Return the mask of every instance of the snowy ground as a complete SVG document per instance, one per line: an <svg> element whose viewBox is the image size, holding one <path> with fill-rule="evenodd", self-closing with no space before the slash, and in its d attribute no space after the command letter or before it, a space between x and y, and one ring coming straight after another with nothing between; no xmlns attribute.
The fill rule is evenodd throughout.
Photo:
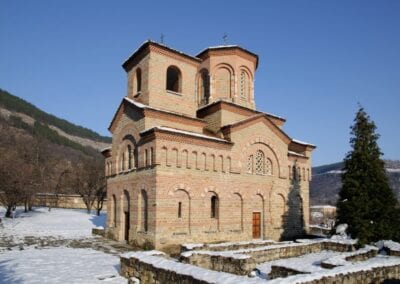
<svg viewBox="0 0 400 284"><path fill-rule="evenodd" d="M91 236L91 229L100 226L104 226L105 220L105 215L98 216L87 214L84 210L54 209L50 212L45 208L40 208L28 213L24 213L18 209L15 220L3 218L5 209L0 206L0 217L4 224L0 228L0 283L114 283L127 283L127 280L119 275L119 252L124 251L124 248L113 247L112 243L105 242L100 238Z"/></svg>
<svg viewBox="0 0 400 284"><path fill-rule="evenodd" d="M256 267L260 272L262 278L268 278L268 275L271 271L271 265L279 266L283 266L295 270L299 270L304 272L311 273L318 271L325 270L320 265L322 261L326 260L334 256L337 256L341 254L340 252L326 251L320 251L322 252L308 254L298 257L289 258L266 262L261 264Z"/></svg>

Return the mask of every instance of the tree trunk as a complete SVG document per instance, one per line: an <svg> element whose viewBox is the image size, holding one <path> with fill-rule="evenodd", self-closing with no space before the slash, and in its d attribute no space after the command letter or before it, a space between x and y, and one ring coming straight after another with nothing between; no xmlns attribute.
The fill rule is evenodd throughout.
<svg viewBox="0 0 400 284"><path fill-rule="evenodd" d="M24 212L28 212L28 202L27 198L25 198L24 203Z"/></svg>
<svg viewBox="0 0 400 284"><path fill-rule="evenodd" d="M6 208L6 212L5 217L7 218L11 218L12 216L12 209L13 205L8 205Z"/></svg>

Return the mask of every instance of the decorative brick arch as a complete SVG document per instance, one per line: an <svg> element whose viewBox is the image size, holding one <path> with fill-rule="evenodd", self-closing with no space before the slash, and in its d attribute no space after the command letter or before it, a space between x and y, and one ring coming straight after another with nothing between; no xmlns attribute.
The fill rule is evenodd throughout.
<svg viewBox="0 0 400 284"><path fill-rule="evenodd" d="M247 154L250 148L251 148L256 144L262 144L268 148L273 153L277 166L276 168L278 169L277 174L278 177L284 177L284 173L285 169L284 168L285 164L283 156L273 144L268 138L261 137L259 135L251 137L250 138L247 142L243 142L241 146L242 151L240 156L239 163L240 168L243 169L244 166L247 160Z"/></svg>
<svg viewBox="0 0 400 284"><path fill-rule="evenodd" d="M190 187L184 184L177 184L173 186L171 190L168 191L168 195L173 197L178 190L183 191L187 194L189 199L192 199L193 196L191 194L192 191Z"/></svg>
<svg viewBox="0 0 400 284"><path fill-rule="evenodd" d="M228 95L221 91L218 91L217 86L216 76L219 70L226 70L229 74L226 80L229 79L229 85L228 83L229 89L229 98L232 98L235 92L235 72L234 68L230 65L225 63L221 63L213 67L211 71L211 80L210 85L212 89L211 95L212 94L216 94L220 95L221 94ZM210 99L216 99L211 96ZM222 85L223 81L223 79L221 83Z"/></svg>

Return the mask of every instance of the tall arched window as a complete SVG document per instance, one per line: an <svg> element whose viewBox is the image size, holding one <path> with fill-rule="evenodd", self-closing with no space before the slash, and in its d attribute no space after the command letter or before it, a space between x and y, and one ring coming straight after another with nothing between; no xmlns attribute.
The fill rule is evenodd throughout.
<svg viewBox="0 0 400 284"><path fill-rule="evenodd" d="M180 70L176 67L175 66L171 66L167 69L166 88L167 90L179 93L180 91L181 93L181 74Z"/></svg>
<svg viewBox="0 0 400 284"><path fill-rule="evenodd" d="M247 73L243 70L240 73L240 96L243 98L247 98L249 93L249 77Z"/></svg>
<svg viewBox="0 0 400 284"><path fill-rule="evenodd" d="M139 67L136 71L136 91L137 93L141 92L141 85L142 83L141 80L142 82L141 77L141 70Z"/></svg>
<svg viewBox="0 0 400 284"><path fill-rule="evenodd" d="M130 145L127 146L128 160L128 169L132 169L132 150Z"/></svg>
<svg viewBox="0 0 400 284"><path fill-rule="evenodd" d="M211 218L218 218L219 205L219 201L217 196L215 195L214 194L211 198Z"/></svg>
<svg viewBox="0 0 400 284"><path fill-rule="evenodd" d="M147 192L144 190L142 190L141 193L141 208L142 226L142 230L146 232L148 231L148 201Z"/></svg>
<svg viewBox="0 0 400 284"><path fill-rule="evenodd" d="M210 92L210 83L208 70L204 69L203 68L200 72L199 80L198 84L199 92L200 103L201 105L210 103L209 102Z"/></svg>
<svg viewBox="0 0 400 284"><path fill-rule="evenodd" d="M124 171L125 169L125 152L122 152L121 157L121 171Z"/></svg>
<svg viewBox="0 0 400 284"><path fill-rule="evenodd" d="M256 154L256 158L255 169L256 174L265 174L265 158L264 154L261 150L257 150Z"/></svg>
<svg viewBox="0 0 400 284"><path fill-rule="evenodd" d="M112 217L113 222L112 226L115 227L117 226L117 209L116 198L114 194L112 197L112 199L113 219Z"/></svg>

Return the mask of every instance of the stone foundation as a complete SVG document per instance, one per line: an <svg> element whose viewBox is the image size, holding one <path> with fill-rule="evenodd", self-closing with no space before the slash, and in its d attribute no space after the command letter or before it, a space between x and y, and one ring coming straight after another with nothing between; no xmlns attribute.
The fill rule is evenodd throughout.
<svg viewBox="0 0 400 284"><path fill-rule="evenodd" d="M208 271L198 267L166 259L161 256L152 256L152 259L141 259L142 256L127 256L121 258L121 274L127 278L134 277L140 280L142 284L157 283L171 283L176 284L185 283L216 283L216 279L221 282L226 283L268 283L261 279L251 278L213 271ZM337 272L332 275L314 275L307 274L304 279L297 271L280 267L272 267L273 278L278 277L288 277L285 279L277 279L281 284L286 279L288 284L295 281L301 283L306 284L361 283L359 284L382 283L386 280L400 280L400 264L375 267L360 267L353 269L346 273ZM272 279L270 283L276 283ZM298 274L295 276L289 276L294 274Z"/></svg>
<svg viewBox="0 0 400 284"><path fill-rule="evenodd" d="M246 251L238 253L234 257L232 254L227 255L222 252L219 254L215 252L208 253L205 251L194 251L191 253L184 254L180 257L182 262L191 264L208 269L241 275L247 275L256 268L257 264L274 260L295 257L307 254L320 252L326 250L345 252L353 250L353 246L336 242L324 241L326 242L301 243L297 243L272 246L263 248L261 246L259 249Z"/></svg>

